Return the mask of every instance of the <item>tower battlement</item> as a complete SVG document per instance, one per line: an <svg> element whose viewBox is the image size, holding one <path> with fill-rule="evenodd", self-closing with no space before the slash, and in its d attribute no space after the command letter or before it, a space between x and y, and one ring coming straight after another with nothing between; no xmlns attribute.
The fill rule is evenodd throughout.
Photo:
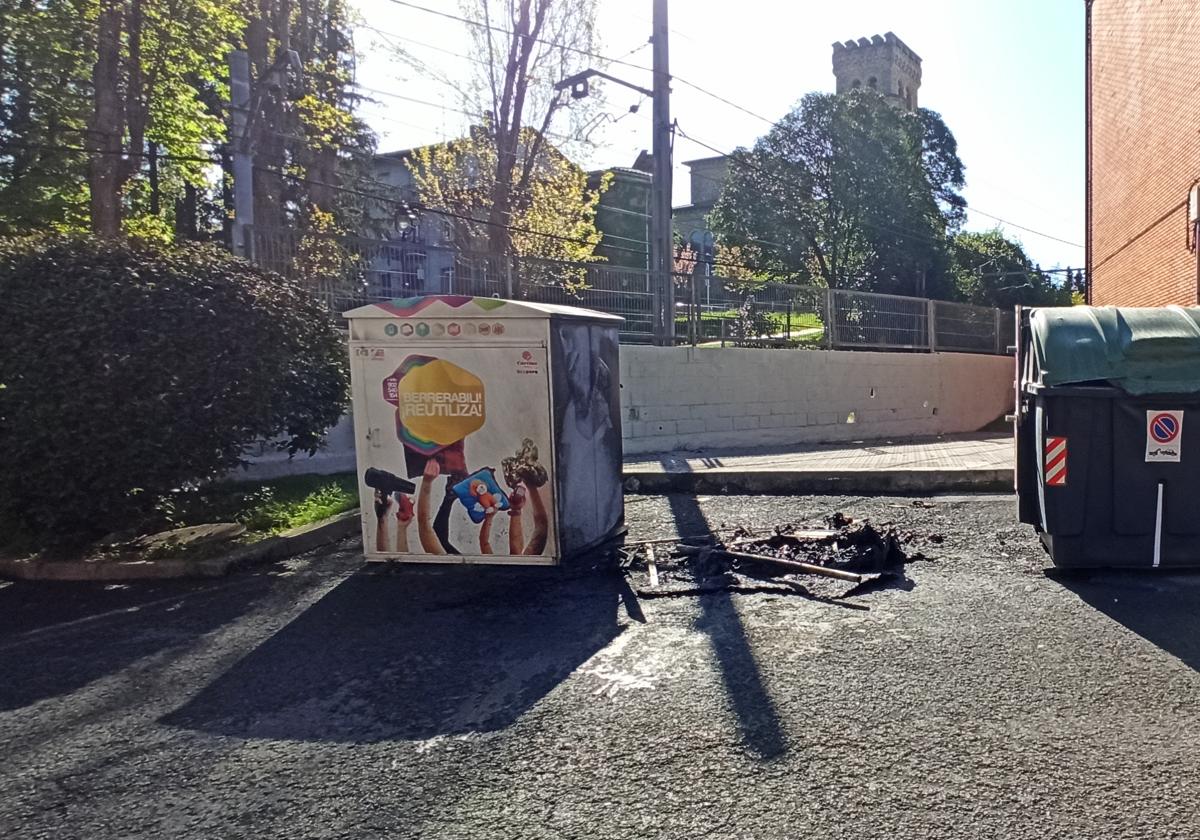
<svg viewBox="0 0 1200 840"><path fill-rule="evenodd" d="M891 31L881 36L877 34L869 38L833 43L832 61L838 94L859 88L875 89L897 106L913 109L918 108L918 92L921 82L921 58Z"/></svg>

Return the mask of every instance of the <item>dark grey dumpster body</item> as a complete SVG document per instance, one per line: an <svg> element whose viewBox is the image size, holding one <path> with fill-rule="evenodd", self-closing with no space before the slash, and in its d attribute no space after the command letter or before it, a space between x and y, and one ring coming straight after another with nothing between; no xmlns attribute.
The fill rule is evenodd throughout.
<svg viewBox="0 0 1200 840"><path fill-rule="evenodd" d="M1171 307L1158 309L1072 307L1022 310L1019 314L1017 365L1016 479L1020 520L1035 526L1055 565L1069 568L1106 567L1178 568L1200 566L1200 309Z"/></svg>

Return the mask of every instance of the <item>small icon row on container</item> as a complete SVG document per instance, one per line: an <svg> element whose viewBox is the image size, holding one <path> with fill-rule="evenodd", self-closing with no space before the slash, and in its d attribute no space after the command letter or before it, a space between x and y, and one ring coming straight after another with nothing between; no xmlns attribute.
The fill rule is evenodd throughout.
<svg viewBox="0 0 1200 840"><path fill-rule="evenodd" d="M388 337L400 336L405 337L441 337L445 336L458 337L462 335L496 336L505 335L506 327L501 323L476 323L472 321L430 324L422 321L417 323L405 322L398 324L388 323L383 330Z"/></svg>

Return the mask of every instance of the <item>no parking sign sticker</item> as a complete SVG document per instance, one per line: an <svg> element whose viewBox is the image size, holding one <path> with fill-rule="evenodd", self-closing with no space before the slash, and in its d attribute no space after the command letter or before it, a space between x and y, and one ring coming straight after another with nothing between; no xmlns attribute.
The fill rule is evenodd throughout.
<svg viewBox="0 0 1200 840"><path fill-rule="evenodd" d="M1177 462L1181 461L1182 441L1183 411L1146 410L1146 424L1147 432L1145 462Z"/></svg>

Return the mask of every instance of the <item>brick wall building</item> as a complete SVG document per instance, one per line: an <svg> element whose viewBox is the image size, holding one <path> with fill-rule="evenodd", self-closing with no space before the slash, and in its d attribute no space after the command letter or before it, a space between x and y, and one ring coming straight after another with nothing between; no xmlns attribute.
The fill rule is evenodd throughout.
<svg viewBox="0 0 1200 840"><path fill-rule="evenodd" d="M1189 227L1188 194L1200 175L1200 71L1196 70L1200 44L1200 6L1193 0L1087 0L1087 258L1090 302L1099 305L1141 305L1194 304L1199 303L1197 257Z"/></svg>

